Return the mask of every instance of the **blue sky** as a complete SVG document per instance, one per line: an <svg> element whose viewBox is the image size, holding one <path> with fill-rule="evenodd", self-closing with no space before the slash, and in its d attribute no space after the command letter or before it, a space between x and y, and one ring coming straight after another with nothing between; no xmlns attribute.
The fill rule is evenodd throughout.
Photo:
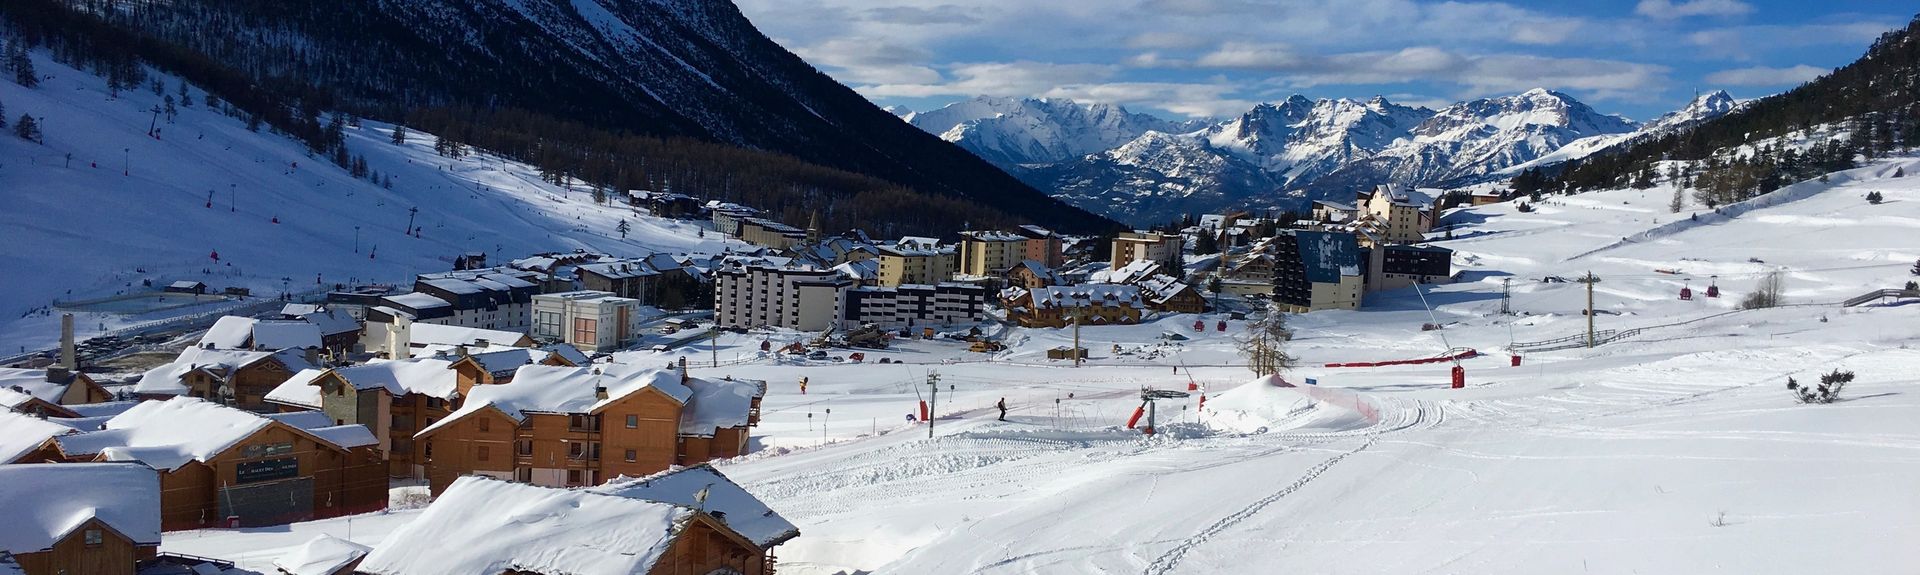
<svg viewBox="0 0 1920 575"><path fill-rule="evenodd" d="M1398 103L1432 106L1543 87L1566 92L1603 111L1643 120L1682 106L1698 91L1724 89L1742 99L1780 92L1857 58L1879 33L1907 24L1917 7L1907 3L1849 0L1623 0L1528 2L1362 0L737 0L745 14L768 35L877 103L923 110L974 95L1064 97L1082 101L1116 103L1169 117L1235 115L1262 101L1277 101L1297 92L1311 98L1384 96Z"/></svg>

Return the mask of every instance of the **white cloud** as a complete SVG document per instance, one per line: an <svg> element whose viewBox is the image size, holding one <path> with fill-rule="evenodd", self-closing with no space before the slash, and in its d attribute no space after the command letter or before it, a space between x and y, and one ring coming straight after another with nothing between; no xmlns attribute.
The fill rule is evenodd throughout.
<svg viewBox="0 0 1920 575"><path fill-rule="evenodd" d="M1523 90L1541 86L1586 92L1595 99L1629 99L1663 86L1669 70L1662 66L1603 59L1559 58L1505 54L1481 55L1459 54L1435 47L1412 47L1394 51L1357 52L1327 55L1303 54L1286 45L1229 44L1196 60L1198 66L1274 73L1282 84L1300 88L1327 85L1434 83L1457 84L1473 95Z"/></svg>
<svg viewBox="0 0 1920 575"><path fill-rule="evenodd" d="M1770 86L1797 85L1814 79L1829 72L1829 69L1806 65L1798 65L1790 67L1772 67L1760 66L1720 71L1708 75L1704 78L1708 83L1718 86Z"/></svg>
<svg viewBox="0 0 1920 575"><path fill-rule="evenodd" d="M1890 21L1858 20L1859 21L1794 25L1762 25L1716 28L1691 32L1686 37L1686 42L1701 49L1710 56L1743 60L1752 58L1762 52L1825 45L1865 45L1899 24Z"/></svg>
<svg viewBox="0 0 1920 575"><path fill-rule="evenodd" d="M1640 0L1635 9L1635 13L1652 19L1671 20L1695 16L1739 16L1754 12L1753 6L1738 0L1686 0L1676 3L1669 0Z"/></svg>
<svg viewBox="0 0 1920 575"><path fill-rule="evenodd" d="M1093 64L1061 64L1025 61L956 64L950 67L946 76L938 80L907 83L883 83L856 87L857 91L870 97L902 97L913 98L939 96L973 96L977 95L1025 97L1043 93L1062 85L1100 81L1110 76L1117 70L1113 66Z"/></svg>
<svg viewBox="0 0 1920 575"><path fill-rule="evenodd" d="M1083 102L1119 104L1137 108L1152 108L1190 117L1217 117L1244 113L1258 102L1231 96L1238 91L1238 87L1221 83L1217 84L1144 82L1122 82L1117 83L1082 84L1059 86L1040 95L1065 98Z"/></svg>
<svg viewBox="0 0 1920 575"><path fill-rule="evenodd" d="M792 47L795 53L814 65L837 69L835 75L840 81L858 84L885 83L923 83L940 81L941 74L926 64L934 57L930 52L915 47L895 45L884 40L865 38L830 39L816 45Z"/></svg>

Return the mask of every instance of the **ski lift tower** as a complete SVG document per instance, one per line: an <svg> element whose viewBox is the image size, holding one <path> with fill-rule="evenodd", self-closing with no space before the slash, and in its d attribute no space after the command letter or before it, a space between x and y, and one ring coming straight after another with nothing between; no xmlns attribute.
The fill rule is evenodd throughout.
<svg viewBox="0 0 1920 575"><path fill-rule="evenodd" d="M1136 410L1128 425L1130 429L1136 425L1144 410L1148 420L1147 425L1142 432L1150 436L1156 432L1156 414L1155 401L1165 399L1178 399L1190 397L1188 392L1173 390L1159 390L1143 387L1141 391L1142 406Z"/></svg>

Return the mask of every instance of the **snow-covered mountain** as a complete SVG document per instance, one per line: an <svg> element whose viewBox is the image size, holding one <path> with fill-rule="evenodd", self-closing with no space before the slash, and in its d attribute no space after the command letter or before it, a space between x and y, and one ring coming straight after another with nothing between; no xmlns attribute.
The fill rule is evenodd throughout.
<svg viewBox="0 0 1920 575"><path fill-rule="evenodd" d="M1003 168L1014 169L1024 165L1056 163L1112 149L1151 131L1170 133L1186 132L1205 126L1203 121L1175 122L1144 114L1133 113L1120 106L1108 104L1084 104L1062 99L1020 99L983 96L957 102L935 110L902 114L902 118L913 125L958 145Z"/></svg>
<svg viewBox="0 0 1920 575"><path fill-rule="evenodd" d="M1550 166L1586 157L1610 148L1691 128L1745 107L1751 100L1744 101L1736 100L1724 91L1714 91L1697 97L1684 107L1649 121L1634 132L1591 136L1570 142L1556 150L1524 163L1509 166L1494 173L1498 176L1509 176L1531 168Z"/></svg>
<svg viewBox="0 0 1920 575"><path fill-rule="evenodd" d="M1467 101L1444 108L1418 125L1405 137L1369 159L1347 165L1326 177L1310 183L1310 189L1326 193L1388 181L1417 185L1443 185L1476 181L1511 166L1527 163L1586 137L1633 133L1640 127L1628 119L1601 113L1565 94L1543 89L1534 89L1518 95Z"/></svg>
<svg viewBox="0 0 1920 575"><path fill-rule="evenodd" d="M1069 203L1135 224L1167 219L1183 212L1227 207L1296 208L1303 199L1341 196L1355 188L1390 182L1429 186L1464 184L1500 178L1520 169L1575 159L1642 136L1686 128L1735 110L1739 104L1722 91L1703 95L1685 107L1642 126L1621 117L1601 113L1563 93L1538 88L1520 94L1461 102L1439 110L1395 104L1383 98L1311 100L1299 94L1274 103L1261 103L1242 115L1209 124L1177 123L1104 105L1084 105L1066 101L975 98L933 111L903 115L909 122L970 150Z"/></svg>

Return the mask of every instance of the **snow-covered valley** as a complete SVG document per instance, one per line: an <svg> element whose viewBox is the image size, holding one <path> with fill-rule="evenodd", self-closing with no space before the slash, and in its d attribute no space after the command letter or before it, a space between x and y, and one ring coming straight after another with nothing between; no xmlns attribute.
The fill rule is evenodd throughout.
<svg viewBox="0 0 1920 575"><path fill-rule="evenodd" d="M1920 558L1920 495L1911 481L1919 469L1920 305L1836 303L1871 290L1901 287L1920 253L1920 178L1905 178L1920 162L1893 159L1796 186L1718 214L1689 204L1671 214L1669 187L1549 197L1525 213L1508 202L1448 212L1460 282L1375 294L1363 309L1294 315L1290 388L1251 379L1233 348L1243 322L1177 315L1144 325L1088 327L1079 334L1094 356L1085 367L1045 359L1045 350L1072 342L1072 330L1009 329L1009 350L989 357L945 341L909 341L862 364L754 360L761 339L802 339L806 333L736 335L670 355L639 351L621 360L664 363L684 352L700 373L768 379L771 383L753 453L718 466L800 527L803 536L777 549L782 573L1703 573L1903 573ZM235 558L254 570L317 532L374 544L415 513L397 512L274 528L170 533L164 550ZM1587 285L1556 280L1596 274L1597 329L1657 327L1596 347L1524 354L1516 368L1503 347L1584 333ZM1159 434L1147 437L1123 427L1145 386L1183 391L1191 382L1208 398L1159 401ZM1784 388L1789 376L1806 383L1835 368L1859 375L1837 404L1801 405ZM1466 388L1448 389L1448 364L1339 369L1326 364L1431 357L1461 346L1484 354L1464 361ZM1774 270L1786 271L1786 307L1737 312L1737 301ZM906 422L939 374L935 427ZM1501 315L1503 280L1510 279L1512 315ZM1004 423L992 406L1003 397L1011 408ZM1886 195L1878 206L1862 199L1871 190ZM730 365L699 368L710 356Z"/></svg>

